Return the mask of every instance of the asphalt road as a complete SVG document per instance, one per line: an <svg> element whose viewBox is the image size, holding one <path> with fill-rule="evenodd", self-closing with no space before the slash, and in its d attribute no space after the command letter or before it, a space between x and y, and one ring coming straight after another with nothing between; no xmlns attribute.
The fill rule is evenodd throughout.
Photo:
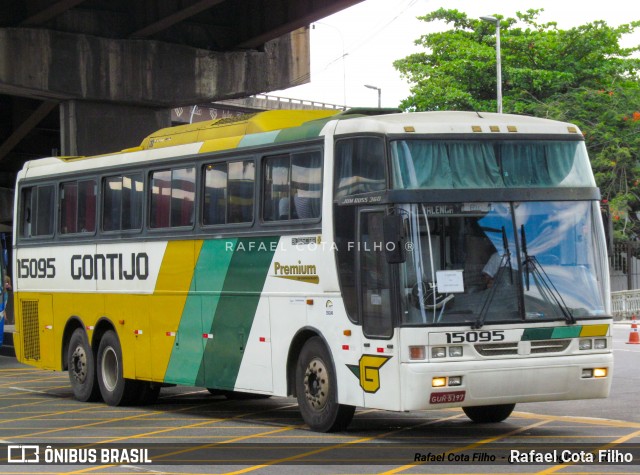
<svg viewBox="0 0 640 475"><path fill-rule="evenodd" d="M628 345L629 325L616 324L614 328L615 369L611 398L604 400L520 404L508 420L499 424L474 424L458 409L401 413L359 409L348 431L336 434L320 434L308 431L300 417L294 400L278 398L238 401L228 400L197 388L164 388L157 404L145 407L113 408L100 403L81 403L73 399L66 374L42 371L19 364L12 358L0 357L0 474L32 474L85 473L108 474L175 473L338 474L505 473L636 474L640 472L640 390L640 345ZM39 464L17 463L34 459L37 448ZM535 465L536 457L552 457Z"/></svg>

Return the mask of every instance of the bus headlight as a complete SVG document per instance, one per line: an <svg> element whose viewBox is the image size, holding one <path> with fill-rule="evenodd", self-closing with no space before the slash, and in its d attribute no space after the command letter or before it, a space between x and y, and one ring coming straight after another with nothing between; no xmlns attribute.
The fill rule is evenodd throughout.
<svg viewBox="0 0 640 475"><path fill-rule="evenodd" d="M607 340L605 339L595 339L594 342L594 349L606 349L607 347Z"/></svg>
<svg viewBox="0 0 640 475"><path fill-rule="evenodd" d="M431 351L431 357L434 358L442 358L446 357L446 348L444 347L433 347Z"/></svg>
<svg viewBox="0 0 640 475"><path fill-rule="evenodd" d="M449 347L449 356L452 357L459 357L463 356L463 350L462 346L453 346Z"/></svg>
<svg viewBox="0 0 640 475"><path fill-rule="evenodd" d="M592 349L592 340L590 339L581 339L579 342L579 349L582 350L588 350Z"/></svg>
<svg viewBox="0 0 640 475"><path fill-rule="evenodd" d="M448 386L461 386L462 382L462 376L452 376L448 378Z"/></svg>

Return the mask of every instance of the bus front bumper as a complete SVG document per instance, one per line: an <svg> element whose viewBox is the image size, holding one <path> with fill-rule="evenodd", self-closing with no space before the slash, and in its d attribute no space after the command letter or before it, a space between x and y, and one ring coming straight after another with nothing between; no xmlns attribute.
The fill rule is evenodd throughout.
<svg viewBox="0 0 640 475"><path fill-rule="evenodd" d="M437 363L401 363L401 385L402 411L452 407L475 406L547 401L604 398L609 395L612 380L613 358L612 353L557 357L525 358L494 360ZM586 377L589 371L596 368L606 368L606 377ZM434 377L436 383L446 382L444 387L434 387ZM460 385L447 385L451 380L456 384L459 377Z"/></svg>

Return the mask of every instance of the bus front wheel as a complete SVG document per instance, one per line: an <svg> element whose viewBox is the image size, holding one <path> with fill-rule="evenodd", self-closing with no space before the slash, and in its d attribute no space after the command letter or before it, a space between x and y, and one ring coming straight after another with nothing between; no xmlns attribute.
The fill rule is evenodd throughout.
<svg viewBox="0 0 640 475"><path fill-rule="evenodd" d="M83 329L79 328L73 332L69 342L67 357L68 374L75 399L84 402L94 401L98 399L100 395L99 388L96 378L94 355L88 341L87 336Z"/></svg>
<svg viewBox="0 0 640 475"><path fill-rule="evenodd" d="M505 404L503 405L494 405L484 406L464 407L462 408L465 413L473 422L480 423L497 423L503 421L509 417L515 407L515 404Z"/></svg>
<svg viewBox="0 0 640 475"><path fill-rule="evenodd" d="M97 357L97 377L101 395L104 401L111 406L120 406L135 403L139 397L139 391L140 387L137 381L125 379L123 376L122 357L121 346L117 335L114 331L110 330L105 333L100 341Z"/></svg>
<svg viewBox="0 0 640 475"><path fill-rule="evenodd" d="M306 342L299 356L296 368L296 393L301 414L304 420L312 430L320 432L331 432L345 430L354 415L355 407L337 403L337 388L335 371L329 353L320 337L313 337Z"/></svg>

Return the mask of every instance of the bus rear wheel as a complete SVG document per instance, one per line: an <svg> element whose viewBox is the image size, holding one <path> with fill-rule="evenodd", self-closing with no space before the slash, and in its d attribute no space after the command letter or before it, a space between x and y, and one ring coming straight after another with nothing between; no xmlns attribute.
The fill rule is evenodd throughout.
<svg viewBox="0 0 640 475"><path fill-rule="evenodd" d="M114 331L110 330L105 333L100 341L97 357L97 377L101 395L104 401L111 406L119 406L133 404L139 399L139 395L140 385L138 381L125 379L123 376L122 357L121 347L117 335Z"/></svg>
<svg viewBox="0 0 640 475"><path fill-rule="evenodd" d="M99 387L96 378L96 370L93 352L89 344L87 336L84 329L78 328L73 332L69 342L67 357L68 374L75 399L84 402L95 401L99 399L100 393Z"/></svg>
<svg viewBox="0 0 640 475"><path fill-rule="evenodd" d="M503 421L509 417L515 407L515 404L505 404L503 405L494 405L484 406L464 407L462 408L465 413L473 422L480 423L497 423Z"/></svg>
<svg viewBox="0 0 640 475"><path fill-rule="evenodd" d="M296 368L296 393L301 414L304 420L312 430L320 432L331 432L344 430L348 426L352 419L355 411L355 407L337 403L337 385L335 371L329 353L320 337L313 337L306 342L299 356Z"/></svg>

